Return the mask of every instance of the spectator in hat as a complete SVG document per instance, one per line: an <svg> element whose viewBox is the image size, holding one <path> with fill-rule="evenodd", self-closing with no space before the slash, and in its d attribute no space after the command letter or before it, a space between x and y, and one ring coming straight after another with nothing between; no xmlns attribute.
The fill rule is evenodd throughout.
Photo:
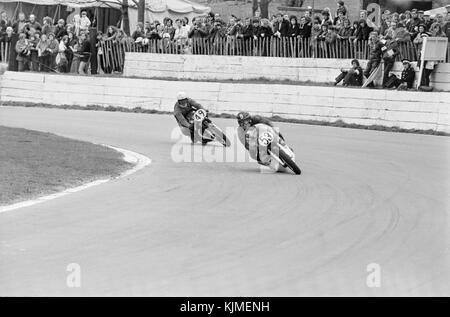
<svg viewBox="0 0 450 317"><path fill-rule="evenodd" d="M423 23L424 21L424 12L423 10L419 10L417 11L418 17L418 18L420 21L420 23Z"/></svg>
<svg viewBox="0 0 450 317"><path fill-rule="evenodd" d="M411 64L411 63L408 59L404 59L402 60L403 68L400 79L395 74L391 74L385 86L385 88L395 89L399 90L403 90L412 89L415 78L415 71Z"/></svg>
<svg viewBox="0 0 450 317"><path fill-rule="evenodd" d="M431 26L433 22L431 18L431 15L429 14L424 14L423 20L424 20L423 24L425 25L425 30L428 32L429 31Z"/></svg>
<svg viewBox="0 0 450 317"><path fill-rule="evenodd" d="M407 59L403 59L402 62L404 68L401 74L401 78L397 81L395 82L394 86L399 90L403 90L412 89L415 78L415 71L411 64L411 61Z"/></svg>
<svg viewBox="0 0 450 317"><path fill-rule="evenodd" d="M349 69L341 69L341 74L337 77L336 77L334 85L336 86L338 84L343 80L343 86L362 86L363 82L363 71L358 60L354 58L351 62L352 67Z"/></svg>

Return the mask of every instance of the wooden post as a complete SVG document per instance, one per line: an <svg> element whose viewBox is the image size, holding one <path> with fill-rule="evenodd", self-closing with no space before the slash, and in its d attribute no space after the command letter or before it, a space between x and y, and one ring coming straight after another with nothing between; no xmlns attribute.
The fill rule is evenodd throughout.
<svg viewBox="0 0 450 317"><path fill-rule="evenodd" d="M419 77L417 81L417 85L416 88L419 89L419 87L420 87L423 74L425 62L424 53L425 50L424 49L427 41L427 37L425 37L422 44L421 59L421 61L419 71Z"/></svg>

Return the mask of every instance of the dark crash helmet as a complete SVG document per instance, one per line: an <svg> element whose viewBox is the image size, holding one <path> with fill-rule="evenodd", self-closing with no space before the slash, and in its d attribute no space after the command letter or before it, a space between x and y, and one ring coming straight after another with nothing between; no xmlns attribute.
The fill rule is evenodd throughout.
<svg viewBox="0 0 450 317"><path fill-rule="evenodd" d="M247 112L239 112L237 115L237 120L239 125L242 126L243 124L244 123L251 120L251 115Z"/></svg>

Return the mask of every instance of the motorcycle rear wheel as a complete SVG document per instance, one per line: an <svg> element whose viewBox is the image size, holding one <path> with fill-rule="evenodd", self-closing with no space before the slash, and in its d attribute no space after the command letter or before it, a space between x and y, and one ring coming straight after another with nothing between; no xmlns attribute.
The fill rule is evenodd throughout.
<svg viewBox="0 0 450 317"><path fill-rule="evenodd" d="M211 122L208 126L208 128L212 133L217 141L220 142L223 146L227 147L231 146L231 142L230 141L226 136L224 132L222 132L222 130L214 124L212 123Z"/></svg>
<svg viewBox="0 0 450 317"><path fill-rule="evenodd" d="M286 164L296 175L300 175L301 173L301 171L297 164L291 159L291 157L280 148L279 151L279 157L282 161L286 163Z"/></svg>

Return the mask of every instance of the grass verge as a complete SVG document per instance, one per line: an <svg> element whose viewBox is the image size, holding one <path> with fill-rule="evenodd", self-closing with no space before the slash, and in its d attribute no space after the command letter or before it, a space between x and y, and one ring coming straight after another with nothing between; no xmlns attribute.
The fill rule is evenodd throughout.
<svg viewBox="0 0 450 317"><path fill-rule="evenodd" d="M408 129L397 127L390 127L379 125L369 125L369 126L357 124L352 124L346 123L341 120L337 120L333 122L329 122L317 120L306 120L286 118L278 116L273 116L268 118L275 122L280 122L300 124L315 125L336 127L356 129L371 130L390 132L410 133L443 136L450 136L450 134L448 133L432 130ZM55 105L40 103L5 102L0 105L3 106L35 107L36 107L72 110L91 110L98 111L121 112L131 113L154 114L168 114L172 115L172 112L149 109L144 109L140 107L131 108L93 105L84 106L72 105ZM210 117L217 118L228 118L235 119L237 116L227 113L210 113Z"/></svg>
<svg viewBox="0 0 450 317"><path fill-rule="evenodd" d="M132 167L130 163L125 162L121 153L106 147L86 142L69 139L52 134L17 128L12 128L0 126L0 205L5 205L27 200L58 192L99 179L104 179L120 175L124 171Z"/></svg>

